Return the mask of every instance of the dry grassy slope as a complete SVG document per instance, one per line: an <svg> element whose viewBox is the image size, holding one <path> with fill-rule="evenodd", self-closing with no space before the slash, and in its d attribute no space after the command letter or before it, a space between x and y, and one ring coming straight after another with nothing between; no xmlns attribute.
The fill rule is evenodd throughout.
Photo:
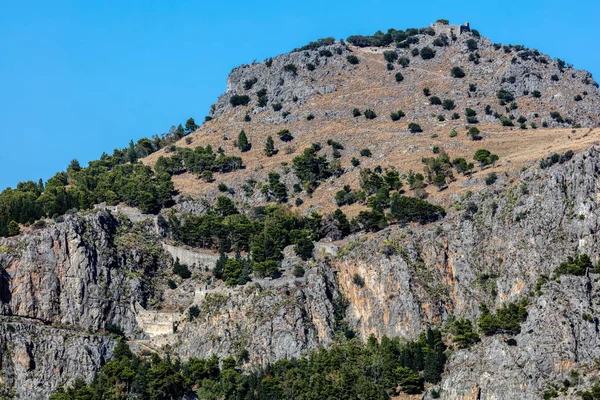
<svg viewBox="0 0 600 400"><path fill-rule="evenodd" d="M582 83L585 72L567 69L561 74L553 63L545 65L530 61L517 64L510 62L516 54L496 51L485 38L479 41L481 60L479 66L469 61L465 41L469 35L444 48L436 48L436 58L425 61L404 51L411 60L410 66L404 69L397 65L395 71L387 71L381 49L348 47L361 61L356 67L322 58L316 70L311 72L299 67L298 76L268 70L263 64L249 65L244 77L257 73L283 74L288 88L301 81L335 86L335 91L327 94L317 94L298 102L283 102L284 110L292 113L285 120L269 106L261 109L256 106L254 92L261 88L260 83L248 93L253 99L248 107L226 107L223 113L205 124L191 136L191 144L182 140L176 145L182 147L210 146L223 148L227 154L241 155L247 168L228 174L216 174L214 183L206 183L189 173L173 177L177 189L183 195L198 199L206 196L213 199L218 194L217 185L222 182L235 189L235 201L257 203L265 200L257 194L251 199L245 198L242 188L245 181L252 178L259 182L265 181L268 172L275 170L281 173L291 194L291 186L295 181L292 173L285 175L282 163L290 164L293 158L315 142L320 142L331 158L331 148L324 144L329 138L345 145L340 163L348 171L339 178L322 183L311 197L303 193L299 195L304 201L301 212L315 206L321 213L336 209L332 196L346 184L358 189L359 168L351 167L350 159L355 156L361 160L361 167L389 166L404 172L422 170L421 157L432 156L431 147L437 145L453 157L471 158L474 151L483 146L501 157L495 168L475 173L471 179L460 177L441 193L432 186L427 189L432 201L447 202L452 195L481 187L486 174L492 171L509 175L553 152L585 149L598 140L598 130L583 128L574 131L570 128L535 129L503 128L495 118L485 116L483 109L488 104L500 113L507 114L499 104L495 93L501 88L515 89L525 87L530 91L540 88L543 94L539 100L515 92L519 107L513 114L522 115L541 126L543 120L550 121L549 112L556 110L565 116L576 115L575 120L589 127L598 125L598 89ZM464 111L466 107L475 108L482 123L478 125L484 137L482 141L468 140ZM430 88L433 95L454 100L458 104L454 111L444 111L441 106L431 106L421 90L426 87ZM243 128L253 145L250 151L241 154L234 146L234 140ZM353 118L350 111L355 107L373 109L378 115L377 119ZM274 136L279 153L269 158L262 153L268 135ZM296 138L290 143L280 142L275 134L282 129L289 129ZM224 102L234 93L243 93L240 82L229 82L230 89L219 101ZM462 66L468 76L462 79L451 78L449 70L456 65ZM418 122L424 129L424 133L412 134L405 129L410 121ZM401 109L407 116L396 122L391 121L389 113ZM166 151L162 150L144 159L145 164L151 165ZM343 208L350 215L356 214L363 206L356 205ZM360 157L358 152L367 147L374 153L371 158ZM573 97L585 90L589 93L582 102L572 101ZM513 86L500 80L516 74L517 81ZM536 71L543 75L541 82L524 71ZM405 80L397 84L393 75L400 70ZM478 90L469 97L469 83L477 83ZM455 111L461 114L461 119L452 122L450 115ZM269 92L270 104L278 101L276 92ZM560 73L560 82L551 82L550 75ZM419 48L434 38L422 36ZM457 137L449 138L449 131L454 128L460 133ZM446 121L440 122L432 113L446 115ZM244 114L251 112L252 122L244 122ZM307 62L317 57L316 52L311 52ZM306 121L307 114L314 114L315 120ZM346 54L334 55L345 60Z"/></svg>

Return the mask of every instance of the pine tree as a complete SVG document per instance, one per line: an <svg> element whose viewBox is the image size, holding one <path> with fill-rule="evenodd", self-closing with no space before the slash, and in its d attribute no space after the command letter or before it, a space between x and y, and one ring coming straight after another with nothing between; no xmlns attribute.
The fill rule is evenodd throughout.
<svg viewBox="0 0 600 400"><path fill-rule="evenodd" d="M279 203L283 203L287 202L287 189L285 185L280 182L280 175L274 172L270 172L268 177L269 185L269 195L275 198Z"/></svg>
<svg viewBox="0 0 600 400"><path fill-rule="evenodd" d="M251 146L245 133L243 129L239 134L238 137L238 148L239 148L241 152L245 152L249 150Z"/></svg>
<svg viewBox="0 0 600 400"><path fill-rule="evenodd" d="M274 141L273 140L271 136L268 136L265 147L265 149L264 151L266 156L270 157L274 155L275 153Z"/></svg>
<svg viewBox="0 0 600 400"><path fill-rule="evenodd" d="M195 122L193 118L190 118L186 121L185 126L185 130L188 134L193 132L199 128L199 127Z"/></svg>
<svg viewBox="0 0 600 400"><path fill-rule="evenodd" d="M134 142L131 140L129 144L129 146L127 154L129 162L134 163L137 161L138 157L138 156L137 152L135 148Z"/></svg>
<svg viewBox="0 0 600 400"><path fill-rule="evenodd" d="M217 261L213 270L213 275L218 279L222 279L223 275L224 268L228 258L226 254L222 252L220 255L219 259Z"/></svg>

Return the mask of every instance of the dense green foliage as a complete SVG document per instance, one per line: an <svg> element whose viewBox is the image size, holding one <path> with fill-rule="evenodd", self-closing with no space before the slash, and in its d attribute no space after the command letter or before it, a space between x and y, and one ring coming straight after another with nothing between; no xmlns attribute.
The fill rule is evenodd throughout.
<svg viewBox="0 0 600 400"><path fill-rule="evenodd" d="M230 103L233 107L240 106L247 106L250 101L250 97L246 95L233 95L230 99Z"/></svg>
<svg viewBox="0 0 600 400"><path fill-rule="evenodd" d="M453 67L451 71L451 75L456 78L464 78L466 75L464 71L461 67L456 66L454 67Z"/></svg>
<svg viewBox="0 0 600 400"><path fill-rule="evenodd" d="M480 304L481 314L479 320L479 326L482 332L487 336L500 333L513 334L519 334L521 329L520 323L526 320L528 314L526 308L526 303L522 301L519 303L509 303L498 309L495 314L491 314L485 304Z"/></svg>
<svg viewBox="0 0 600 400"><path fill-rule="evenodd" d="M304 150L302 155L297 156L291 161L296 175L303 185L305 190L311 192L317 187L319 182L331 176L332 172L326 157L318 155L318 150L313 146Z"/></svg>
<svg viewBox="0 0 600 400"><path fill-rule="evenodd" d="M199 146L194 149L186 148L178 148L175 150L176 154L170 157L159 156L155 165L155 169L157 173L165 173L169 175L177 174L188 172L200 175L205 171L225 173L241 169L244 167L241 157L231 156L227 156L222 152L218 154L214 153L210 145L205 147Z"/></svg>
<svg viewBox="0 0 600 400"><path fill-rule="evenodd" d="M568 161L573 157L574 153L571 149L562 154L553 153L541 160L539 164L542 169L548 168L557 163L562 164Z"/></svg>
<svg viewBox="0 0 600 400"><path fill-rule="evenodd" d="M271 364L256 368L247 374L242 373L241 366L248 357L247 351L241 350L236 358L230 357L220 360L216 356L206 359L191 358L185 363L167 358L161 358L155 354L148 358L140 357L133 354L124 342L118 343L113 359L105 364L92 382L86 385L81 379L68 388L59 387L50 400L87 400L143 398L153 400L166 400L179 399L195 390L199 399L289 399L293 398L310 399L387 399L402 392L409 394L422 393L424 382L436 383L440 381L446 359L444 352L446 348L438 330L429 329L415 341L407 341L383 337L379 343L373 336L364 344L355 339L343 340L329 348L313 352L306 358L288 360L284 359Z"/></svg>
<svg viewBox="0 0 600 400"><path fill-rule="evenodd" d="M563 262L555 269L554 274L554 278L558 277L562 275L567 275L584 276L589 269L591 272L594 268L592 262L587 254L581 254L574 258L572 257L568 257L567 261Z"/></svg>
<svg viewBox="0 0 600 400"><path fill-rule="evenodd" d="M329 37L325 38L321 38L316 41L310 42L306 45L295 49L291 51L293 52L297 52L311 50L316 50L322 47L331 45L335 43L335 39L332 37Z"/></svg>
<svg viewBox="0 0 600 400"><path fill-rule="evenodd" d="M348 55L347 58L347 60L350 64L355 65L359 64L360 61L358 57L354 55Z"/></svg>
<svg viewBox="0 0 600 400"><path fill-rule="evenodd" d="M168 146L199 128L193 118L189 118L184 125L172 126L169 132L159 135L154 135L151 139L143 138L134 143L132 140L127 148L114 150L112 155L104 154L97 160L89 162L88 167L82 168L77 160L72 160L66 171L57 173L44 184L41 180L36 183L32 181L19 183L15 189L8 188L0 194L0 236L14 235L18 233L18 223L30 225L41 218L57 217L71 210L89 209L95 204L105 202L110 205L122 202L139 208L143 213L155 212L172 201L173 185L168 174L159 171L155 174L150 167L139 164L137 160Z"/></svg>
<svg viewBox="0 0 600 400"><path fill-rule="evenodd" d="M402 196L395 192L391 197L390 206L390 215L401 223L414 222L418 222L422 224L435 221L447 215L441 206L434 205L423 200L414 197Z"/></svg>
<svg viewBox="0 0 600 400"><path fill-rule="evenodd" d="M492 154L489 150L485 149L478 149L474 154L473 160L480 162L480 167L484 168L482 167L489 165L493 165L499 158L496 154Z"/></svg>

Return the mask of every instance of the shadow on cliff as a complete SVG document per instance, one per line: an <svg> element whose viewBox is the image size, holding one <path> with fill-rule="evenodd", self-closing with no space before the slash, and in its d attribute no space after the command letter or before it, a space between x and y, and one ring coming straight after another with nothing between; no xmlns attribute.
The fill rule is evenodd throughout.
<svg viewBox="0 0 600 400"><path fill-rule="evenodd" d="M11 277L6 270L0 268L0 302L3 304L7 304L11 302L12 297L11 293L9 289L9 281Z"/></svg>

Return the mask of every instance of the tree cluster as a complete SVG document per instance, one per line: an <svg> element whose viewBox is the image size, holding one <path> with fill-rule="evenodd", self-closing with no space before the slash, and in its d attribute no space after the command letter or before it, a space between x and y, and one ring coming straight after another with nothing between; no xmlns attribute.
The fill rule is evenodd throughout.
<svg viewBox="0 0 600 400"><path fill-rule="evenodd" d="M60 387L51 395L50 400L91 400L141 398L155 400L180 399L187 395L203 399L289 399L293 398L316 399L377 399L386 400L401 393L418 394L423 392L425 382L436 383L440 381L446 360L444 353L446 347L443 342L440 331L429 329L414 341L406 341L398 338L390 339L384 336L379 343L372 335L365 344L356 339L340 341L328 349L323 348L311 353L309 357L298 359L284 359L257 368L245 374L241 368L248 358L248 353L244 348L235 355L220 360L215 356L205 359L191 358L186 362L162 358L155 354L147 358L134 355L123 340L116 346L113 359L105 364L92 382L88 384L79 379L70 387Z"/></svg>

